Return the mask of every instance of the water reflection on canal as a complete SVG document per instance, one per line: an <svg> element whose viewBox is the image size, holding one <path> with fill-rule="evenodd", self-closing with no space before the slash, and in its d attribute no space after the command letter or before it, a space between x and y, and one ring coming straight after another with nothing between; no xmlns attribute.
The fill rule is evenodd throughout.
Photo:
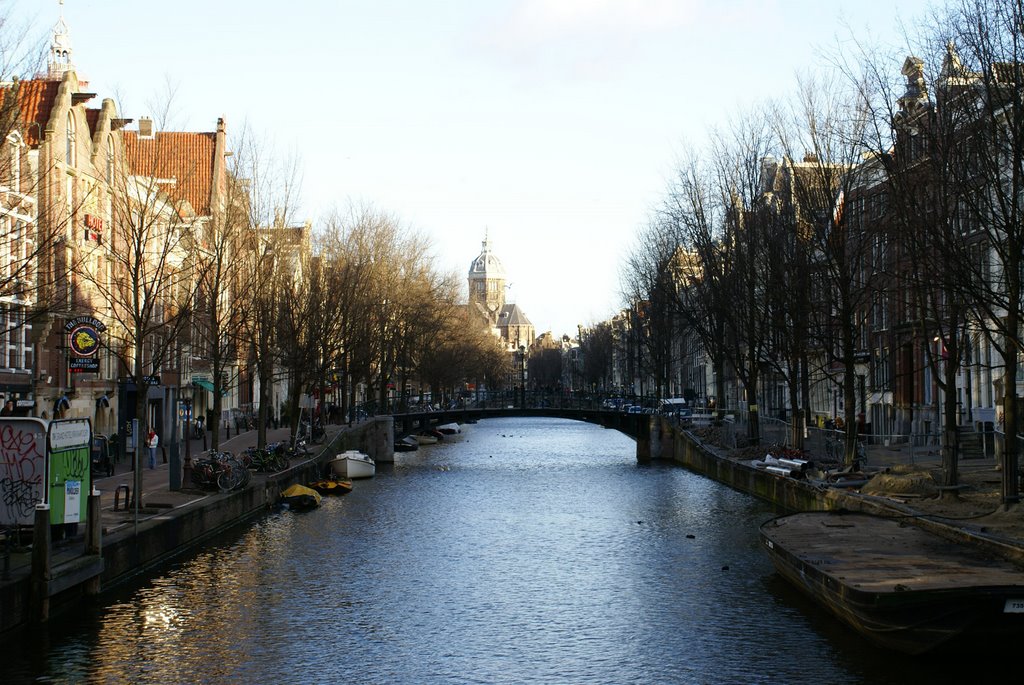
<svg viewBox="0 0 1024 685"><path fill-rule="evenodd" d="M62 618L45 633L7 639L2 654L2 682L215 683L870 683L956 682L966 675L952 655L916 660L878 652L803 600L777 578L757 542L757 525L774 514L762 503L669 464L637 465L633 441L616 432L568 420L493 419L469 426L452 442L397 455L395 466L381 465L375 479L357 482L353 492L309 513L275 513L137 586L103 598L105 605L73 619Z"/></svg>

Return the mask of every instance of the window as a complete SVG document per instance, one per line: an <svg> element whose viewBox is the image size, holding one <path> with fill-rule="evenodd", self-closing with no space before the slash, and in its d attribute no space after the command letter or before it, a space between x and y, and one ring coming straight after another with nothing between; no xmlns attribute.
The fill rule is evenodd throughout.
<svg viewBox="0 0 1024 685"><path fill-rule="evenodd" d="M73 112L69 112L67 116L66 125L66 151L65 162L70 168L76 165L76 127Z"/></svg>
<svg viewBox="0 0 1024 685"><path fill-rule="evenodd" d="M113 135L108 135L107 139L106 154L106 181L108 185L112 185L114 181L114 139Z"/></svg>
<svg viewBox="0 0 1024 685"><path fill-rule="evenodd" d="M0 310L0 366L18 370L29 369L32 365L31 332L31 325L25 322L23 311L17 307L7 310Z"/></svg>
<svg viewBox="0 0 1024 685"><path fill-rule="evenodd" d="M20 144L16 141L12 141L10 147L10 181L11 189L15 192L20 192L20 166L21 162L20 155Z"/></svg>

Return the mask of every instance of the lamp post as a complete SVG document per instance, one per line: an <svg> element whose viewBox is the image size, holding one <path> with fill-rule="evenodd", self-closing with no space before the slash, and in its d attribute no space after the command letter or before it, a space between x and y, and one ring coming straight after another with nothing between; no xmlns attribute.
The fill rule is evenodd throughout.
<svg viewBox="0 0 1024 685"><path fill-rule="evenodd" d="M521 410L526 408L525 388L526 366L526 350L525 346L521 345L519 347L520 373Z"/></svg>

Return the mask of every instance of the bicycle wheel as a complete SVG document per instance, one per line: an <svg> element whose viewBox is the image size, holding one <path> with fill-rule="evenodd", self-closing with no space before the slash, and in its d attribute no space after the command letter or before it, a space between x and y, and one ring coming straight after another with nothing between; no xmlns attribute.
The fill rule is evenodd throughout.
<svg viewBox="0 0 1024 685"><path fill-rule="evenodd" d="M218 488L224 491L231 491L237 488L241 481L241 474L238 470L228 467L221 471L217 478L217 484Z"/></svg>

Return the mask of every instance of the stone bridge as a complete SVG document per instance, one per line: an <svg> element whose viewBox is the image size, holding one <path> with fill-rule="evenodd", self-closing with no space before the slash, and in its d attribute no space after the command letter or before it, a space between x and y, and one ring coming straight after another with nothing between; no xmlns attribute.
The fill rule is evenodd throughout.
<svg viewBox="0 0 1024 685"><path fill-rule="evenodd" d="M633 438L637 446L636 454L639 462L659 457L660 440L656 439L652 442L652 433L656 436L660 433L661 417L649 414L627 413L614 410L540 407L508 407L504 408L466 408L397 414L393 415L395 436L403 436L448 423L462 424L489 418L502 417L544 417L561 418L588 422L619 431Z"/></svg>

